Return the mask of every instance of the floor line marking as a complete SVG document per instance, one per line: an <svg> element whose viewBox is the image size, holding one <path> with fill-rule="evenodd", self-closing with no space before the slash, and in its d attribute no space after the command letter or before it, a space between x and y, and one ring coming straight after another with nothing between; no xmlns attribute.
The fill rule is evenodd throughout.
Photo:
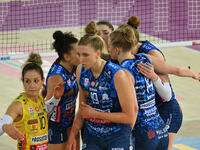
<svg viewBox="0 0 200 150"><path fill-rule="evenodd" d="M181 144L174 144L173 147L178 149L181 150L198 150L191 147Z"/></svg>

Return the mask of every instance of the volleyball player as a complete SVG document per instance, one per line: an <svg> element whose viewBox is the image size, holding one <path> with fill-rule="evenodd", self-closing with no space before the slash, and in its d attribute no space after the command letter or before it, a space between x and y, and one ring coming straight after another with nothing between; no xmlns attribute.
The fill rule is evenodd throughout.
<svg viewBox="0 0 200 150"><path fill-rule="evenodd" d="M78 112L71 131L68 150L72 150L76 144L75 137L83 125L84 129L82 135L83 146L82 147L83 150L100 150L123 149L133 149L131 137L132 126L134 125L136 119L138 106L137 108L136 96L134 90L135 90L133 85L131 85L130 79L124 71L118 66L109 61L107 62L100 58L102 50L104 49L104 42L102 38L95 33L97 33L96 26L95 22L90 22L85 29L86 35L81 38L79 42L79 46L78 51L81 65L78 66L77 71L77 78L79 86L80 92L80 97L79 101L80 105Z"/></svg>
<svg viewBox="0 0 200 150"><path fill-rule="evenodd" d="M78 63L79 65L79 60L77 55L78 39L74 37L74 35L70 33L64 33L60 31L56 31L53 35L54 40L53 46L57 53L58 57L51 67L48 73L46 81L47 89L46 103L50 103L49 108L47 112L50 116L48 124L49 124L49 143L48 150L65 150L66 148L67 140L69 135L67 134L71 131L71 126L73 122L75 114L75 110L76 100L78 93L78 87L76 79L76 70ZM60 99L56 99L53 97L54 91L54 87L61 82L65 82L64 87L64 93ZM77 140L77 149L80 149L79 144L80 140L78 135Z"/></svg>
<svg viewBox="0 0 200 150"><path fill-rule="evenodd" d="M19 94L14 100L8 108L5 114L0 121L0 132L1 136L5 131L9 136L15 140L18 140L17 148L18 150L27 149L38 149L47 150L48 142L48 130L47 115L45 109L45 105L43 97L40 94L40 90L44 81L43 72L41 66L42 62L39 54L30 53L29 58L23 66L22 73L22 80L25 91ZM55 98L60 96L55 94ZM63 86L61 85L58 87L60 88Z"/></svg>
<svg viewBox="0 0 200 150"><path fill-rule="evenodd" d="M109 49L110 54L113 59L117 59L121 66L126 69L130 71L134 78L133 80L135 85L136 92L139 108L138 116L137 121L135 127L133 131L133 135L135 136L135 140L136 150L145 150L149 149L154 150L167 150L168 146L168 136L167 129L164 122L160 116L156 107L155 106L155 92L152 81L149 79L144 77L136 66L140 66L140 68L145 67L149 68L151 63L152 62L157 72L162 73L171 73L176 74L182 76L187 76L192 77L199 80L200 77L198 73L194 73L190 70L183 68L174 67L169 65L165 62L153 56L148 55L148 56L141 54L136 55L132 55L132 49L137 42L135 35L132 29L129 25L125 24L123 28L121 26L116 30L111 33L110 42L110 51Z"/></svg>
<svg viewBox="0 0 200 150"><path fill-rule="evenodd" d="M128 29L121 30L117 29L111 33L110 42L110 51L109 49L110 54L113 59L117 59L121 66L129 71L132 75L132 80L135 86L139 110L136 123L133 130L133 135L135 138L135 146L136 150L145 150L149 149L154 150L167 150L168 144L168 134L164 122L160 116L157 109L155 105L155 91L153 87L153 84L151 80L146 78L141 74L137 68L137 64L142 63L140 62L147 63L145 62L151 63L150 59L144 55L135 55L135 56L131 54L132 49L135 45L136 41L135 36L133 31Z"/></svg>

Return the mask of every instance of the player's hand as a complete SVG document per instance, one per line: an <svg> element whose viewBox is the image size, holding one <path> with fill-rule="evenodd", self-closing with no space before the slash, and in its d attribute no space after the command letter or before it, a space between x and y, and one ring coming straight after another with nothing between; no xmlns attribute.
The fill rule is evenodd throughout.
<svg viewBox="0 0 200 150"><path fill-rule="evenodd" d="M194 75L193 79L199 80L200 82L200 72L196 72L198 73L194 73Z"/></svg>
<svg viewBox="0 0 200 150"><path fill-rule="evenodd" d="M66 150L77 150L76 147L77 147L76 144L76 139L73 137L69 137L68 142L67 140L67 145Z"/></svg>
<svg viewBox="0 0 200 150"><path fill-rule="evenodd" d="M140 71L140 73L141 73L146 77L153 81L153 82L157 80L158 76L157 75L154 71L154 70L153 66L149 63L139 63L137 66L137 67Z"/></svg>
<svg viewBox="0 0 200 150"><path fill-rule="evenodd" d="M24 134L23 136L22 132L17 129L18 128L22 127L24 125L20 125L8 124L4 124L3 127L3 131L9 135L7 136L9 136L15 140L23 140Z"/></svg>
<svg viewBox="0 0 200 150"><path fill-rule="evenodd" d="M95 115L96 111L90 106L84 103L81 103L80 108L81 116L84 118L95 118Z"/></svg>
<svg viewBox="0 0 200 150"><path fill-rule="evenodd" d="M54 96L57 100L58 99L64 94L64 86L66 82L62 82L60 83L55 87L54 92Z"/></svg>

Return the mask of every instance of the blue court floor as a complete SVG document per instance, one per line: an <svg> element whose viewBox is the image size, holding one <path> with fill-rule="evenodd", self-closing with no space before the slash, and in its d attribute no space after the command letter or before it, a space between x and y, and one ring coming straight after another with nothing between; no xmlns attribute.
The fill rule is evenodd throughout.
<svg viewBox="0 0 200 150"><path fill-rule="evenodd" d="M185 137L181 138L176 138L173 146L173 150L200 150L200 137Z"/></svg>

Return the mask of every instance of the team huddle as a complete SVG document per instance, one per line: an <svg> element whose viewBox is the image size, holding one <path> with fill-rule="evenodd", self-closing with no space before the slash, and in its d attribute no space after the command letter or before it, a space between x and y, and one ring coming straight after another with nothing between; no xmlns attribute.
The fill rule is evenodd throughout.
<svg viewBox="0 0 200 150"><path fill-rule="evenodd" d="M31 53L22 68L22 82L24 87L24 91L18 95L7 109L5 114L0 121L0 136L5 132L13 139L18 141L17 148L19 150L102 150L172 150L174 138L181 126L183 117L181 109L175 97L169 78L168 74L173 74L182 77L189 77L200 81L200 73L194 72L191 69L169 65L165 60L164 53L148 41L140 41L138 29L141 20L136 16L131 16L126 23L121 25L116 29L107 21L100 21L96 23L92 20L85 28L85 35L78 40L71 32L56 31L53 35L53 47L57 53L58 57L50 68L45 81L42 68L42 60L39 54Z"/></svg>

